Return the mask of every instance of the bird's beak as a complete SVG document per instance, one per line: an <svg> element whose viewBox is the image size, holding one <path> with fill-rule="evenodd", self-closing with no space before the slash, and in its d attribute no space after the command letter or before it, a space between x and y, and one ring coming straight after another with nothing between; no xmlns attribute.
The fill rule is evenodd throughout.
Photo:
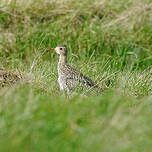
<svg viewBox="0 0 152 152"><path fill-rule="evenodd" d="M55 49L51 49L47 50L47 51L51 53L55 52Z"/></svg>

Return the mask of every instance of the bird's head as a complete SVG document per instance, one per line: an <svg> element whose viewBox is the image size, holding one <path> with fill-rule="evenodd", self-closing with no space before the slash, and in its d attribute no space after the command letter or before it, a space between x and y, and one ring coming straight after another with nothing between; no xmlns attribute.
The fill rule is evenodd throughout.
<svg viewBox="0 0 152 152"><path fill-rule="evenodd" d="M61 45L63 46L58 46L55 48L48 51L51 52L55 52L60 55L65 56L67 55L67 49L65 45Z"/></svg>

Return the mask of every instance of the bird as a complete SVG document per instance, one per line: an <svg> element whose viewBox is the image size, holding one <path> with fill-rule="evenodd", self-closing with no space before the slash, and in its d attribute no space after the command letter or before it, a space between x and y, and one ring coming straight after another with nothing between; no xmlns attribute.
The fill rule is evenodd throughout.
<svg viewBox="0 0 152 152"><path fill-rule="evenodd" d="M0 70L0 87L10 86L16 83L18 83L16 82L23 78L23 75L20 73L18 73L12 72L8 70Z"/></svg>
<svg viewBox="0 0 152 152"><path fill-rule="evenodd" d="M102 91L102 89L93 81L88 77L80 72L79 71L68 64L67 57L68 51L66 45L61 45L54 48L55 49L50 49L49 52L56 52L59 56L58 67L58 82L60 89L60 90L64 90L69 94L71 94L76 88L80 89L81 88L85 88L90 91L90 90L95 89Z"/></svg>

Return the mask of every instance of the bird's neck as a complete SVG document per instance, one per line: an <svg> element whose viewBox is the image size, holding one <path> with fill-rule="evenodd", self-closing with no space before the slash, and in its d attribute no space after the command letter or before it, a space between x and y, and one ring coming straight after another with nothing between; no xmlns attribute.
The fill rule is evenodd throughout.
<svg viewBox="0 0 152 152"><path fill-rule="evenodd" d="M59 61L58 65L62 65L67 64L67 56L61 55L60 54Z"/></svg>

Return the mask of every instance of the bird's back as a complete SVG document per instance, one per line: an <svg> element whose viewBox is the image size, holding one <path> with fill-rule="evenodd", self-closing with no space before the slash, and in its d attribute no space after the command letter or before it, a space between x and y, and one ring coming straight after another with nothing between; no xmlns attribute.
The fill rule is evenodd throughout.
<svg viewBox="0 0 152 152"><path fill-rule="evenodd" d="M60 85L62 82L62 87L64 84L64 88L63 86L62 90L63 88L66 89L71 92L71 91L77 87L80 88L80 87L83 88L81 87L90 88L97 88L97 85L88 77L84 75L69 65L67 64L59 66L58 67L59 80L60 78L59 83Z"/></svg>

